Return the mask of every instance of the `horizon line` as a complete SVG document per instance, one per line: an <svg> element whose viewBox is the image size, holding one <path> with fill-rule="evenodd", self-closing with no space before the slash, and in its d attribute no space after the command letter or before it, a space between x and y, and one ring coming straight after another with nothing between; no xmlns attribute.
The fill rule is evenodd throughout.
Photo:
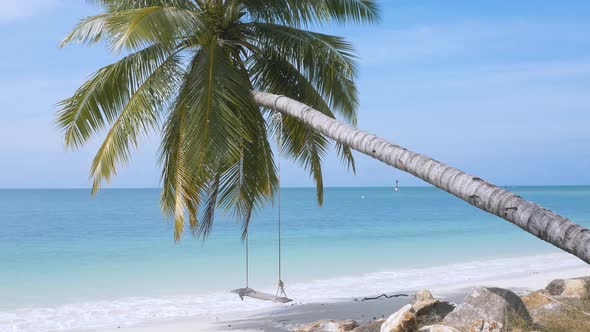
<svg viewBox="0 0 590 332"><path fill-rule="evenodd" d="M505 184L496 186L505 188L518 187L590 187L590 184L515 184L517 185L511 184L507 185ZM26 187L24 188L0 188L0 190L91 190L91 187ZM395 186L390 185L388 186L325 186L324 189L343 189L366 188L391 188ZM104 188L99 191L118 190L140 190L163 189L160 187L114 187L112 188ZM400 188L438 188L433 185L426 184L422 185L400 186ZM315 186L282 186L283 189L315 189Z"/></svg>

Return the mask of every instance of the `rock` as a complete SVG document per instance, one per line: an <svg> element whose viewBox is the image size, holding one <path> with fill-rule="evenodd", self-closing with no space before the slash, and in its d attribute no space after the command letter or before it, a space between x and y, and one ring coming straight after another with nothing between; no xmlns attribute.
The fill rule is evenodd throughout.
<svg viewBox="0 0 590 332"><path fill-rule="evenodd" d="M415 311L416 315L419 319L423 318L428 319L442 320L447 315L455 309L455 305L451 303L445 301L437 300L429 300L425 301L420 301L415 303L412 307Z"/></svg>
<svg viewBox="0 0 590 332"><path fill-rule="evenodd" d="M345 332L353 330L360 325L356 321L352 320L322 320L307 325L294 331L299 332Z"/></svg>
<svg viewBox="0 0 590 332"><path fill-rule="evenodd" d="M432 325L423 327L418 330L418 331L423 332L461 332L461 331L453 327L445 325L437 324L436 325Z"/></svg>
<svg viewBox="0 0 590 332"><path fill-rule="evenodd" d="M479 287L472 290L465 298L463 303L445 317L443 321L444 324L459 328L466 328L470 331L478 332L482 331L489 332L498 332L503 331L503 324L507 320L509 315L515 314L527 321L531 320L530 316L526 307L521 299L514 293L508 289Z"/></svg>
<svg viewBox="0 0 590 332"><path fill-rule="evenodd" d="M552 281L547 285L545 289L549 295L556 296L572 297L577 298L581 298L589 295L588 294L587 284L590 280L589 276L584 278L564 279L557 279Z"/></svg>
<svg viewBox="0 0 590 332"><path fill-rule="evenodd" d="M425 289L421 289L413 296L410 302L412 304L416 304L414 303L419 302L426 301L435 300L435 299L429 290Z"/></svg>
<svg viewBox="0 0 590 332"><path fill-rule="evenodd" d="M416 315L413 309L411 304L408 304L395 313L390 316L383 324L381 328L380 332L413 332L417 329L416 319Z"/></svg>
<svg viewBox="0 0 590 332"><path fill-rule="evenodd" d="M565 310L565 305L555 302L551 302L544 305L538 307L530 311L530 314L534 323L543 323L546 319L548 317L560 312L560 311Z"/></svg>
<svg viewBox="0 0 590 332"><path fill-rule="evenodd" d="M418 319L420 324L425 320L433 319L428 323L432 324L441 320L456 307L454 305L448 302L435 299L430 291L426 289L421 289L414 295L410 301Z"/></svg>
<svg viewBox="0 0 590 332"><path fill-rule="evenodd" d="M469 332L496 332L505 331L502 324L498 322L494 321L477 320L475 321L474 321L467 327Z"/></svg>
<svg viewBox="0 0 590 332"><path fill-rule="evenodd" d="M545 288L545 292L546 290L549 295L555 296L559 296L564 291L565 287L565 280L561 279L554 279L556 280L552 280Z"/></svg>
<svg viewBox="0 0 590 332"><path fill-rule="evenodd" d="M545 290L539 290L532 293L522 296L521 298L523 302L527 308L530 313L532 310L552 302L550 299L545 296L544 296L546 292Z"/></svg>
<svg viewBox="0 0 590 332"><path fill-rule="evenodd" d="M386 319L380 319L378 320L372 321L368 323L366 323L353 329L352 332L379 332L381 331L381 327L384 323Z"/></svg>

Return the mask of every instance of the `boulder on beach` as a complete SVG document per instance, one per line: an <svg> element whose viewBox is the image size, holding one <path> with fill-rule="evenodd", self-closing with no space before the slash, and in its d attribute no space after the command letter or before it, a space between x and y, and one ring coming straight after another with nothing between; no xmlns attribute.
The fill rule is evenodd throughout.
<svg viewBox="0 0 590 332"><path fill-rule="evenodd" d="M454 310L455 306L454 304L444 301L436 299L428 289L422 289L415 294L410 301L412 308L416 314L418 323L428 322L432 324L441 320L449 313Z"/></svg>
<svg viewBox="0 0 590 332"><path fill-rule="evenodd" d="M390 316L383 324L381 328L380 332L414 332L417 328L416 315L413 309L411 304L408 304Z"/></svg>
<svg viewBox="0 0 590 332"><path fill-rule="evenodd" d="M422 327L417 331L421 332L461 332L461 331L453 327L445 325L437 324L433 325L431 325Z"/></svg>
<svg viewBox="0 0 590 332"><path fill-rule="evenodd" d="M428 289L420 289L413 295L410 301L411 304L416 304L414 303L426 301L435 300L435 299L432 294Z"/></svg>
<svg viewBox="0 0 590 332"><path fill-rule="evenodd" d="M522 300L526 307L530 314L535 309L545 305L551 302L552 302L547 296L546 291L544 290L539 290L532 293L522 296L521 297Z"/></svg>
<svg viewBox="0 0 590 332"><path fill-rule="evenodd" d="M532 317L533 322L538 324L542 324L546 321L548 317L552 317L556 314L558 314L564 310L566 310L566 306L564 304L553 302L551 302L535 308L530 311L531 319Z"/></svg>
<svg viewBox="0 0 590 332"><path fill-rule="evenodd" d="M352 332L380 332L382 326L386 320L384 319L378 319L380 320L375 320L361 325L352 330Z"/></svg>
<svg viewBox="0 0 590 332"><path fill-rule="evenodd" d="M525 305L518 295L507 289L497 288L478 287L473 289L465 298L463 303L445 317L442 323L458 328L473 331L499 332L504 331L504 322L508 321L511 315L515 315L527 321L531 321L529 313Z"/></svg>
<svg viewBox="0 0 590 332"><path fill-rule="evenodd" d="M414 310L419 321L424 320L440 320L444 319L447 315L455 309L455 305L449 302L434 299L434 300L419 301L413 304L412 307Z"/></svg>
<svg viewBox="0 0 590 332"><path fill-rule="evenodd" d="M297 332L345 332L352 331L359 326L358 322L351 320L320 320L322 321L317 321L295 330Z"/></svg>
<svg viewBox="0 0 590 332"><path fill-rule="evenodd" d="M588 296L588 284L590 281L590 277L582 277L584 278L562 279L557 279L552 281L546 286L545 290L549 295L554 296L560 296L567 297L580 298Z"/></svg>

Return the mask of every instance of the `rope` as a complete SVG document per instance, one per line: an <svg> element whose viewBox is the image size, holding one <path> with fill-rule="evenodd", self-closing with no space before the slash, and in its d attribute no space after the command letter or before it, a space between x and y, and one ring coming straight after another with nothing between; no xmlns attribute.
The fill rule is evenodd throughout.
<svg viewBox="0 0 590 332"><path fill-rule="evenodd" d="M246 271L246 287L244 288L249 288L249 246L248 241L249 233L247 229L246 232L245 244L246 248Z"/></svg>
<svg viewBox="0 0 590 332"><path fill-rule="evenodd" d="M277 297L280 295L287 297L286 293L284 289L284 283L282 280L282 251L281 220L281 155L282 144L283 128L282 114L277 111L277 101L284 96L280 96L275 99L274 104L274 109L277 113L279 117L279 131L277 137L277 149L278 159L277 166L278 176L277 176L279 184L278 193L278 278L278 282L277 291L275 297Z"/></svg>
<svg viewBox="0 0 590 332"><path fill-rule="evenodd" d="M281 155L280 151L282 147L282 115L279 118L280 123L279 127L280 131L278 137L278 179L279 183L278 194L278 272L279 280L282 280L282 257L281 228L281 159Z"/></svg>

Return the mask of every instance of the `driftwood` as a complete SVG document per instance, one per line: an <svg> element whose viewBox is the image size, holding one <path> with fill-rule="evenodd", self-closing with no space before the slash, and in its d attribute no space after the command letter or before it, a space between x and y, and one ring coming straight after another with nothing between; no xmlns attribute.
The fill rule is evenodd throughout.
<svg viewBox="0 0 590 332"><path fill-rule="evenodd" d="M410 295L406 294L394 294L392 295L382 294L376 297L366 297L360 300L361 301L376 300L382 298L388 298L386 299L392 298L403 297L407 297ZM355 301L360 301L357 299L355 299Z"/></svg>

